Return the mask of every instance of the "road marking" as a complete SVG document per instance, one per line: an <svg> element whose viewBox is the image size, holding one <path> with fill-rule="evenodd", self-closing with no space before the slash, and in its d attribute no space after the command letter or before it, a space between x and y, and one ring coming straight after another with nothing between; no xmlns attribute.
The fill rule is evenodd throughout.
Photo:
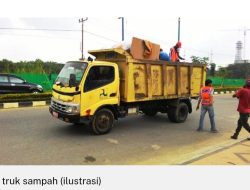
<svg viewBox="0 0 250 190"><path fill-rule="evenodd" d="M118 140L109 138L105 140L107 140L107 141L113 144L119 144Z"/></svg>
<svg viewBox="0 0 250 190"><path fill-rule="evenodd" d="M152 147L151 148L154 150L159 150L161 147L159 145L155 144L150 146Z"/></svg>

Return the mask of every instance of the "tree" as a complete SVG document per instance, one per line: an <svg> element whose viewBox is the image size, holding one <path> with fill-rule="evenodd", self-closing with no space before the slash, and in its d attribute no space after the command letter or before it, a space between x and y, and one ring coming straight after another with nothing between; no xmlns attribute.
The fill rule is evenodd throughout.
<svg viewBox="0 0 250 190"><path fill-rule="evenodd" d="M231 76L229 77L236 78L246 78L250 77L250 63L238 63L236 64L232 64L228 65L227 70L228 68L228 70L231 74Z"/></svg>
<svg viewBox="0 0 250 190"><path fill-rule="evenodd" d="M216 64L214 63L210 63L210 76L215 76L215 72Z"/></svg>
<svg viewBox="0 0 250 190"><path fill-rule="evenodd" d="M224 85L225 78L229 77L230 76L230 72L228 71L227 67L219 67L219 71L217 72L217 76L222 78L221 87L225 86Z"/></svg>
<svg viewBox="0 0 250 190"><path fill-rule="evenodd" d="M192 62L193 63L208 64L209 58L207 57L202 57L194 56L189 57L191 58Z"/></svg>
<svg viewBox="0 0 250 190"><path fill-rule="evenodd" d="M55 62L43 62L42 60L38 59L37 59L34 61L25 61L13 62L9 60L5 59L1 60L0 61L0 72L7 73L33 73L42 74L46 73L47 74L51 74L53 73L58 74L62 68L63 66L63 64L59 64Z"/></svg>

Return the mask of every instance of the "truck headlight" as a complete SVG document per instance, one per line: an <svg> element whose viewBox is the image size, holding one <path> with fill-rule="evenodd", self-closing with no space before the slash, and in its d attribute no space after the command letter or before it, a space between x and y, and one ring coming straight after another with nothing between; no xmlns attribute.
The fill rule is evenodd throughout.
<svg viewBox="0 0 250 190"><path fill-rule="evenodd" d="M79 113L79 106L66 106L65 111L68 113Z"/></svg>
<svg viewBox="0 0 250 190"><path fill-rule="evenodd" d="M68 113L72 113L73 109L73 107L71 106L66 106L65 111Z"/></svg>

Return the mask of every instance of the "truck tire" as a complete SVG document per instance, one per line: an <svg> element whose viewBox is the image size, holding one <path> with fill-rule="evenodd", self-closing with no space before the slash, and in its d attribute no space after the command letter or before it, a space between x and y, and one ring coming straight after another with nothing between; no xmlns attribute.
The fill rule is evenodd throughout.
<svg viewBox="0 0 250 190"><path fill-rule="evenodd" d="M187 117L189 112L187 104L183 102L182 102L176 107L170 107L168 113L168 117L170 121L178 123L182 123L186 121Z"/></svg>
<svg viewBox="0 0 250 190"><path fill-rule="evenodd" d="M93 119L91 123L91 128L93 133L94 131L94 134L99 135L105 134L109 132L112 128L114 123L114 115L112 111L108 109L104 108L99 110L98 110L95 114Z"/></svg>
<svg viewBox="0 0 250 190"><path fill-rule="evenodd" d="M176 122L175 119L174 115L176 110L176 108L174 107L169 107L167 112L168 116L168 119L172 122Z"/></svg>
<svg viewBox="0 0 250 190"><path fill-rule="evenodd" d="M157 111L152 109L153 110L146 109L148 110L142 110L145 115L151 117L155 116L157 113Z"/></svg>

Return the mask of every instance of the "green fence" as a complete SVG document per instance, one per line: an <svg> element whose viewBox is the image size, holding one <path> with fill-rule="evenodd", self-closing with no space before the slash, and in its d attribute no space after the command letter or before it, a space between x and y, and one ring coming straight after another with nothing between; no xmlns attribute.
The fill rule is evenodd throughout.
<svg viewBox="0 0 250 190"><path fill-rule="evenodd" d="M22 78L28 82L38 84L42 86L45 91L53 89L52 88L52 86L57 77L57 74L51 74L49 75L45 74L41 74L25 73L17 73L14 75L16 75Z"/></svg>
<svg viewBox="0 0 250 190"><path fill-rule="evenodd" d="M51 90L54 83L58 75L56 74L49 74L51 75L43 74L24 73L16 73L15 75L19 76L27 81L32 83L39 84L42 86L43 86L44 90ZM245 83L245 79L225 79L218 77L206 77L213 81L213 86L218 87L242 87Z"/></svg>
<svg viewBox="0 0 250 190"><path fill-rule="evenodd" d="M206 77L212 80L213 82L213 86L217 87L215 86L230 87L242 87L245 83L245 79L231 79L225 78L223 81L223 78L217 77Z"/></svg>

